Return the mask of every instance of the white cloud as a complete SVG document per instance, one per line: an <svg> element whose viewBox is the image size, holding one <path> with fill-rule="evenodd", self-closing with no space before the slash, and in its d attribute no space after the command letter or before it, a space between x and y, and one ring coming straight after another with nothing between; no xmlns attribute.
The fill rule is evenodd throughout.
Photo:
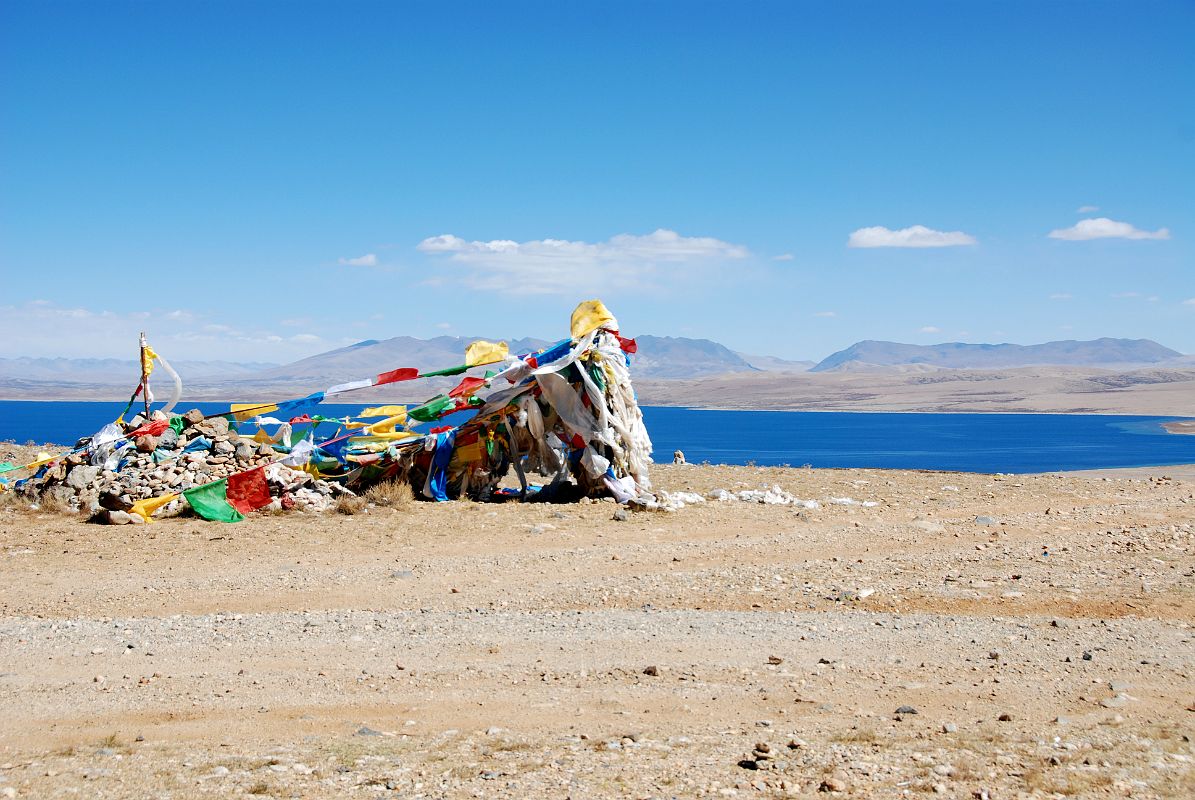
<svg viewBox="0 0 1195 800"><path fill-rule="evenodd" d="M440 322L435 324L435 328L443 330L449 330L453 327L451 323L444 322Z"/></svg>
<svg viewBox="0 0 1195 800"><path fill-rule="evenodd" d="M848 247L857 248L899 247L912 248L927 248L969 245L976 244L976 239L970 235L960 231L946 232L934 230L921 225L916 225L899 230L892 230L882 226L878 226L861 228L851 233L848 242Z"/></svg>
<svg viewBox="0 0 1195 800"><path fill-rule="evenodd" d="M1195 297L1183 301L1183 305L1186 305L1195 307Z"/></svg>
<svg viewBox="0 0 1195 800"><path fill-rule="evenodd" d="M1166 240L1171 237L1168 228L1161 228L1153 232L1141 230L1128 223L1116 221L1102 217L1082 220L1068 228L1053 230L1048 234L1049 238L1071 241L1081 241L1105 238L1120 238L1134 240Z"/></svg>
<svg viewBox="0 0 1195 800"><path fill-rule="evenodd" d="M837 316L835 311L818 311L820 312L815 312L814 316L819 317L828 318L832 318Z"/></svg>
<svg viewBox="0 0 1195 800"><path fill-rule="evenodd" d="M1076 211L1076 213L1081 214L1091 213L1095 212L1099 210L1099 206L1089 205L1084 205L1079 207Z"/></svg>
<svg viewBox="0 0 1195 800"><path fill-rule="evenodd" d="M372 267L377 266L378 262L377 254L372 253L368 253L361 256L353 258L338 258L337 264L344 266L355 266Z"/></svg>
<svg viewBox="0 0 1195 800"><path fill-rule="evenodd" d="M510 240L471 241L449 234L426 238L416 248L434 257L445 257L467 267L466 283L472 288L519 294L550 294L602 289L639 289L655 283L666 267L687 267L683 278L691 278L692 268L700 265L743 259L750 255L748 248L709 237L687 237L670 230L660 229L646 235L620 234L598 243L552 239L518 242Z"/></svg>
<svg viewBox="0 0 1195 800"><path fill-rule="evenodd" d="M793 261L795 257L792 253L785 253L773 257L772 261Z"/></svg>
<svg viewBox="0 0 1195 800"><path fill-rule="evenodd" d="M1120 292L1111 294L1110 297L1117 299L1131 299L1140 297L1140 293L1133 291L1127 291L1125 292Z"/></svg>
<svg viewBox="0 0 1195 800"><path fill-rule="evenodd" d="M329 339L310 333L280 335L264 327L240 327L239 323L231 325L205 317L197 312L179 309L113 311L63 307L47 302L0 306L0 326L10 330L38 331L37 336L0 338L0 357L135 358L139 331L145 331L152 346L169 360L290 361L340 346L340 339Z"/></svg>
<svg viewBox="0 0 1195 800"><path fill-rule="evenodd" d="M935 326L925 326L921 328L920 327L919 332L925 334L933 334L940 333L941 329Z"/></svg>
<svg viewBox="0 0 1195 800"><path fill-rule="evenodd" d="M1067 300L1074 299L1072 295L1068 293L1057 293L1049 295L1049 300Z"/></svg>

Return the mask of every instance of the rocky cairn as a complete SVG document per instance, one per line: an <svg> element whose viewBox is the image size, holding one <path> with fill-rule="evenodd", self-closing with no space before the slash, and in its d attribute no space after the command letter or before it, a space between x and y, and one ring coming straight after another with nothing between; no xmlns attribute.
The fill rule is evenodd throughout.
<svg viewBox="0 0 1195 800"><path fill-rule="evenodd" d="M49 501L66 510L86 514L95 522L110 524L142 523L140 515L128 513L135 501L184 491L260 466L267 466L266 475L272 499L266 510L324 511L333 507L339 494L354 494L346 488L274 462L280 454L268 443L241 436L224 417L205 418L202 412L195 408L182 415L182 432L167 428L160 436L138 436L103 459L91 449L67 456L26 482L19 491L33 503ZM189 512L189 506L181 496L153 514L160 518ZM131 432L147 422L139 415L123 426ZM152 412L151 419L166 420L160 412ZM80 440L77 447L85 446L87 440Z"/></svg>

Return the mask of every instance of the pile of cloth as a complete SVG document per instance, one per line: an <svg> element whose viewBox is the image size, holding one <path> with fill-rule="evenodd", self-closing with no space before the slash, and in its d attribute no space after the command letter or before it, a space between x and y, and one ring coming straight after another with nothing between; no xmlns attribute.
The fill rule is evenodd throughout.
<svg viewBox="0 0 1195 800"><path fill-rule="evenodd" d="M172 406L125 423L122 418L77 443L72 451L24 466L34 474L16 483L17 490L32 498L47 496L107 523L146 521L190 508L208 520L235 521L258 508L325 510L341 495L358 494L387 481L409 482L416 496L437 501L456 499L560 502L606 495L639 508L656 506L649 475L652 446L631 382L630 366L636 343L620 334L617 320L599 299L580 303L570 318L570 336L533 353L510 354L505 343L474 342L466 349L465 364L432 372L397 367L297 399L263 404L235 404L226 412L205 416L197 408L179 416L168 413ZM366 408L354 417L331 418L305 413L293 417L285 412L319 403L330 396L391 383L448 375L464 375L454 389L413 407L390 405ZM469 417L458 424L437 424L459 416Z"/></svg>

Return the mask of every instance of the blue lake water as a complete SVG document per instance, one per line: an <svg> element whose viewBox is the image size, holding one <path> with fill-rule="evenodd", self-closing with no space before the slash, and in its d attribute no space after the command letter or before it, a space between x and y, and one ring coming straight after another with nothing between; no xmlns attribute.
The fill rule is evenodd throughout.
<svg viewBox="0 0 1195 800"><path fill-rule="evenodd" d="M658 461L670 461L674 450L682 449L690 462L773 465L923 469L1014 473L1195 463L1195 436L1167 434L1160 424L1181 418L1095 415L888 413L744 411L721 411L649 406L643 410ZM70 445L112 420L124 405L120 403L0 401L0 440L47 442ZM363 405L325 404L302 410L332 416L358 413ZM197 403L208 414L227 410L228 404Z"/></svg>

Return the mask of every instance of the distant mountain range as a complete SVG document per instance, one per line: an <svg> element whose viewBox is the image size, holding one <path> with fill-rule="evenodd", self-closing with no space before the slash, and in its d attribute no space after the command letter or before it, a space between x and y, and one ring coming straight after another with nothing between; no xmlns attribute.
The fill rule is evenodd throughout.
<svg viewBox="0 0 1195 800"><path fill-rule="evenodd" d="M1000 370L1042 366L1077 367L1121 370L1158 366L1185 368L1195 365L1195 359L1149 340L1101 339L1090 341L1059 341L1036 345L947 343L935 345L917 345L878 341L861 341L817 363L738 353L712 340L641 335L634 365L634 376L655 383L735 375L767 382L795 379L799 373L914 373L941 370ZM172 361L182 375L189 395L195 399L291 396L400 367L438 369L461 363L466 345L478 337L438 337L425 340L404 336L381 340L367 340L283 365L218 361ZM122 396L136 382L138 371L135 361L114 359L0 358L0 398L111 398ZM399 393L405 401L448 390L458 379L440 378L358 393L363 402ZM509 342L512 352L527 352L551 344L546 339L524 338Z"/></svg>
<svg viewBox="0 0 1195 800"><path fill-rule="evenodd" d="M139 364L131 359L49 358L18 357L14 358L0 358L0 379L35 381L85 383L131 383L135 386L139 376ZM214 379L225 380L256 376L277 365L265 362L251 362L171 360L170 364L186 379L203 380Z"/></svg>
<svg viewBox="0 0 1195 800"><path fill-rule="evenodd" d="M1150 340L1103 338L1089 341L1064 340L1035 345L947 343L934 345L918 345L869 340L859 342L826 358L810 369L813 372L921 365L928 367L958 369L1002 369L1033 366L1075 366L1118 367L1155 364L1182 358L1182 354Z"/></svg>

